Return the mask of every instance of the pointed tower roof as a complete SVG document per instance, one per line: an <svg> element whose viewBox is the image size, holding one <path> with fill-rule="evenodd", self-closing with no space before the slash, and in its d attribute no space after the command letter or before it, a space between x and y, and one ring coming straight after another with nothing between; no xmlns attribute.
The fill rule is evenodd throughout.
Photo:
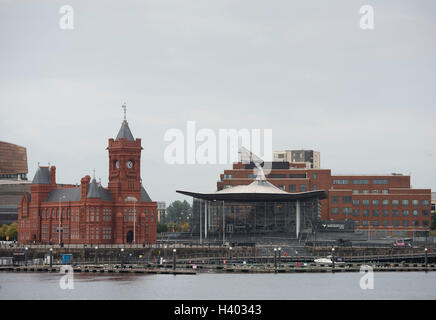
<svg viewBox="0 0 436 320"><path fill-rule="evenodd" d="M36 173L32 182L32 184L51 184L50 174L49 169L48 167L38 167L38 169Z"/></svg>
<svg viewBox="0 0 436 320"><path fill-rule="evenodd" d="M121 138L124 138L129 141L134 141L134 138L132 134L128 125L127 120L124 120L115 140L116 141L117 141Z"/></svg>
<svg viewBox="0 0 436 320"><path fill-rule="evenodd" d="M99 187L94 177L89 185L88 193L87 194L87 198L100 198L101 196L100 197Z"/></svg>
<svg viewBox="0 0 436 320"><path fill-rule="evenodd" d="M124 119L122 123L121 127L115 140L116 141L117 141L121 138L124 138L129 141L134 141L134 138L131 132L126 119L126 106L125 102L122 106L122 107L124 110Z"/></svg>

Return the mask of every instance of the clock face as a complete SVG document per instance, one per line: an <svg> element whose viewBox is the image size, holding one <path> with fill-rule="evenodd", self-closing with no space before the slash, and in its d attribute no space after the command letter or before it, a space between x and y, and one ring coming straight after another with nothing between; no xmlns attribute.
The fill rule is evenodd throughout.
<svg viewBox="0 0 436 320"><path fill-rule="evenodd" d="M126 166L127 164L127 168L131 169L133 167L133 163L130 159L128 162L127 160Z"/></svg>
<svg viewBox="0 0 436 320"><path fill-rule="evenodd" d="M120 165L118 160L117 162L116 160L115 165L117 169L118 169Z"/></svg>

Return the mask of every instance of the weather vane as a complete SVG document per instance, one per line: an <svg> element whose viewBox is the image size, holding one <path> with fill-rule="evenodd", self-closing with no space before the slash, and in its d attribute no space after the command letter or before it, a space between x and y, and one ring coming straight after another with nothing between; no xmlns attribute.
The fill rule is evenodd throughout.
<svg viewBox="0 0 436 320"><path fill-rule="evenodd" d="M124 119L126 122L126 107L127 109L126 104L124 101L124 105L123 103L122 107L124 110Z"/></svg>

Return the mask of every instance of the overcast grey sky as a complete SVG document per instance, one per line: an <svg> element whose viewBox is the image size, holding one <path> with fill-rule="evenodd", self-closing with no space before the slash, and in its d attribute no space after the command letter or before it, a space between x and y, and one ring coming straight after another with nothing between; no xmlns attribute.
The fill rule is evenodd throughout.
<svg viewBox="0 0 436 320"><path fill-rule="evenodd" d="M64 183L76 183L94 169L106 186L108 173L107 138L116 136L122 121L121 104L126 100L128 107L127 116L133 136L143 138L142 175L144 184L153 200L185 199L174 190L214 191L221 172L232 165L167 165L162 158L167 144L163 139L165 131L173 127L186 131L186 121L195 120L198 128L272 128L274 149L314 149L321 152L321 167L332 169L332 173L411 173L413 188L436 188L435 78L436 36L436 2L432 0L395 0L359 1L355 0L305 1L204 0L190 1L22 1L0 0L0 140L25 146L28 152L29 178L33 178L38 162L45 165L49 162L57 166L57 181ZM362 4L373 5L375 12L375 30L361 30L359 9ZM74 8L74 30L59 29L60 7L66 3Z"/></svg>

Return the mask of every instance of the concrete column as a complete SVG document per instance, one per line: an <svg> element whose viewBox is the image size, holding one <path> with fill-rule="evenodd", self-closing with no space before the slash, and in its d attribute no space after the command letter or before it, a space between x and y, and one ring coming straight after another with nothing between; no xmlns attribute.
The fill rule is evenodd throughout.
<svg viewBox="0 0 436 320"><path fill-rule="evenodd" d="M300 231L300 216L301 214L300 203L297 199L296 204L296 233L297 239L298 239Z"/></svg>
<svg viewBox="0 0 436 320"><path fill-rule="evenodd" d="M222 220L223 234L223 244L225 244L225 203L223 200L222 211L222 216L223 222Z"/></svg>
<svg viewBox="0 0 436 320"><path fill-rule="evenodd" d="M200 199L199 202L199 232L200 238L199 236L200 242L201 245L202 243L202 202L205 200Z"/></svg>
<svg viewBox="0 0 436 320"><path fill-rule="evenodd" d="M205 211L204 209L205 213L204 222L204 227L205 239L207 239L207 235L208 221L207 216L208 218L208 202L209 201L205 200L205 206L204 204Z"/></svg>

